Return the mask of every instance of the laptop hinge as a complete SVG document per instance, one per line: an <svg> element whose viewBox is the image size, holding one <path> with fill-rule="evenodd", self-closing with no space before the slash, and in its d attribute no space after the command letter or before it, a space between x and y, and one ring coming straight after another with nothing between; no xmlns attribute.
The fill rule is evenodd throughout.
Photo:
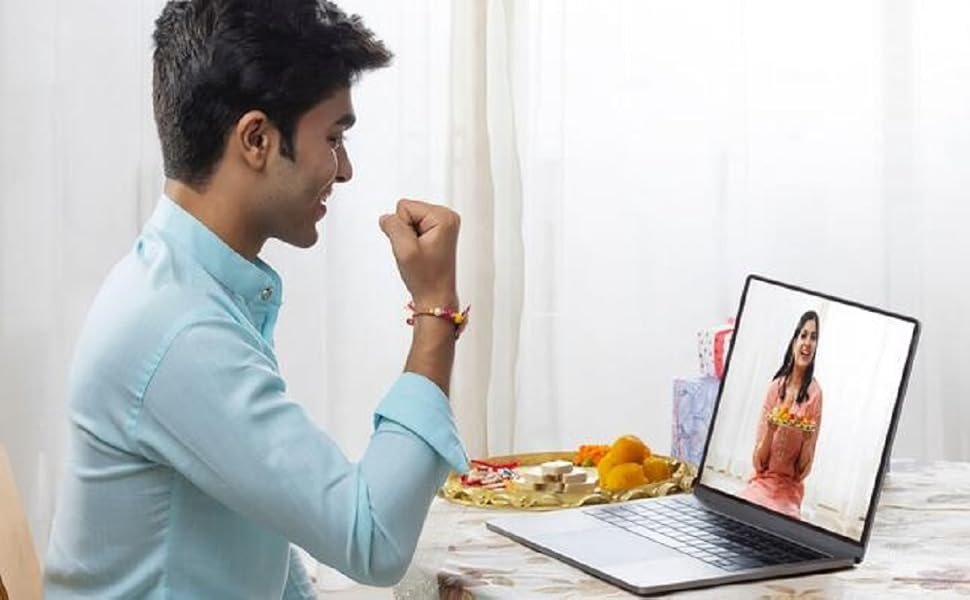
<svg viewBox="0 0 970 600"><path fill-rule="evenodd" d="M711 509L769 532L838 558L851 558L858 563L863 559L865 545L861 542L852 542L847 539L804 522L797 522L768 510L755 506L712 488L698 483L693 491L698 500Z"/></svg>

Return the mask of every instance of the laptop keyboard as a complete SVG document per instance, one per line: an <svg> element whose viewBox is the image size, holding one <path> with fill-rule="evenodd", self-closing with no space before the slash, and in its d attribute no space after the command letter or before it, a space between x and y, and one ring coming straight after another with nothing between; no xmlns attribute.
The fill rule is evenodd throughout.
<svg viewBox="0 0 970 600"><path fill-rule="evenodd" d="M605 506L587 510L586 514L723 569L730 571L806 561L826 557L821 553L793 543L684 500L679 499L664 503L646 502Z"/></svg>

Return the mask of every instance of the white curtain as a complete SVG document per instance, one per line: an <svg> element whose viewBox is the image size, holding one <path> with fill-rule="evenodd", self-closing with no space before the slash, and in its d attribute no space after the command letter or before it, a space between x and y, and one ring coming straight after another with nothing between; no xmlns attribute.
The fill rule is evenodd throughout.
<svg viewBox="0 0 970 600"><path fill-rule="evenodd" d="M753 271L919 316L926 326L896 445L896 455L969 460L970 372L963 364L970 286L960 274L970 243L962 228L970 216L970 5L957 1L780 2L767 0L686 3L622 0L578 4L551 0L415 0L404 3L356 0L344 3L386 39L397 55L393 68L366 76L354 92L360 122L349 140L357 177L337 193L323 227L323 243L307 252L271 244L266 257L283 272L286 286L277 344L291 392L354 458L366 445L372 409L403 364L410 334L403 321L406 296L376 219L404 195L453 205L464 215L459 264L462 301L472 304L472 324L460 343L452 398L471 454L564 448L636 432L658 451L669 449L671 380L696 373L695 332L734 313L745 273ZM5 395L0 407L0 440L10 453L40 552L44 548L65 447L65 376L78 329L105 272L129 247L161 188L161 170L150 105L150 32L162 0L48 0L37 2L0 1L0 356Z"/></svg>
<svg viewBox="0 0 970 600"><path fill-rule="evenodd" d="M45 552L59 471L64 463L67 428L65 405L66 376L76 338L89 306L107 271L132 245L134 237L155 202L162 177L150 107L150 26L160 4L106 0L24 2L0 0L0 283L0 381L4 391L0 405L0 441L8 450L38 552Z"/></svg>

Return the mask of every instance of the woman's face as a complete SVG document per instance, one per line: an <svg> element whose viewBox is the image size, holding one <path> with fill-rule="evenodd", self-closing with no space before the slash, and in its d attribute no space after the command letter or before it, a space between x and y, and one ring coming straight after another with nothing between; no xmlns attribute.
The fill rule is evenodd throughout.
<svg viewBox="0 0 970 600"><path fill-rule="evenodd" d="M815 355L817 344L817 323L813 320L809 320L802 326L793 342L791 350L793 355L796 366L802 369L807 368L812 362Z"/></svg>

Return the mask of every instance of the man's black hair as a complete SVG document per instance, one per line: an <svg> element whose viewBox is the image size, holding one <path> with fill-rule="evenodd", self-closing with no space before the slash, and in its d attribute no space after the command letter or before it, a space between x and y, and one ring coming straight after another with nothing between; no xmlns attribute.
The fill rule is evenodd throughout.
<svg viewBox="0 0 970 600"><path fill-rule="evenodd" d="M358 15L349 16L332 3L322 0L170 0L155 23L153 97L155 119L161 143L166 177L194 185L205 185L223 154L228 134L241 116L251 110L262 110L282 134L281 153L295 160L293 137L299 117L339 89L349 87L361 72L386 66L393 55L363 24Z"/></svg>

